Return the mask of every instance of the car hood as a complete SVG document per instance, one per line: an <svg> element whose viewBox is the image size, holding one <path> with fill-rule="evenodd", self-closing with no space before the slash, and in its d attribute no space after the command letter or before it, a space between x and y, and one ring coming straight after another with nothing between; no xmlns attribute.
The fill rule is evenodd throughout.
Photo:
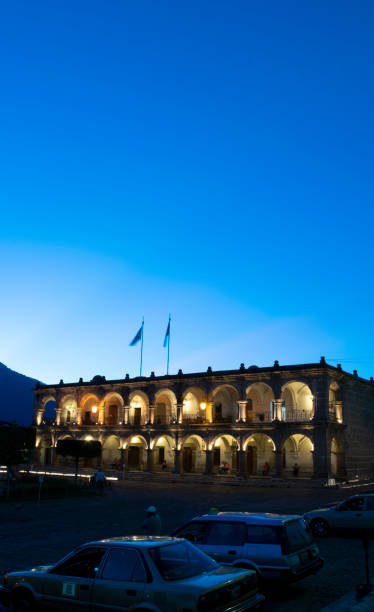
<svg viewBox="0 0 374 612"><path fill-rule="evenodd" d="M22 574L23 575L28 574L32 574L36 572L45 572L52 568L54 566L50 565L44 565L42 566L36 566L32 568L25 570L20 570L12 572L7 572L5 573L9 576L14 576Z"/></svg>

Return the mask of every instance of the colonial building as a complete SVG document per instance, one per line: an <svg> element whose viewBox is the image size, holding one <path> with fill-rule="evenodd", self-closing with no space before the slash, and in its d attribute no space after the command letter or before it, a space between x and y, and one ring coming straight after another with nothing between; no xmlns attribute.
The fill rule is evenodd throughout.
<svg viewBox="0 0 374 612"><path fill-rule="evenodd" d="M229 464L229 473L245 477L256 476L292 477L296 463L299 478L344 479L365 478L374 476L374 379L367 380L346 372L341 368L328 365L322 357L319 363L282 366L276 361L272 367L242 366L237 370L205 372L164 376L141 377L107 381L104 376L96 376L89 382L65 383L61 380L58 385L38 385L35 391L34 424L36 428L36 462L42 465L62 465L68 460L56 456L55 449L58 440L68 437L100 441L102 445L101 463L105 469L124 468L129 471L161 471L163 465L169 472L215 474L224 463ZM55 406L55 415L47 421L46 415L51 405Z"/></svg>

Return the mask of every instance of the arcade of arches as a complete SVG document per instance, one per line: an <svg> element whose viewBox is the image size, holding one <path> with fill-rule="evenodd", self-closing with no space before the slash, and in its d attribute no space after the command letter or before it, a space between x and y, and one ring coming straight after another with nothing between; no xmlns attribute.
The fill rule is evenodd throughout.
<svg viewBox="0 0 374 612"><path fill-rule="evenodd" d="M275 376L273 368L262 368L260 377L253 367L226 374L207 372L177 380L153 377L136 381L92 381L89 385L82 382L66 385L40 385L35 391L34 423L37 431L36 461L44 465L69 465L69 459L56 456L55 450L58 440L67 437L98 440L103 445L100 460L88 460L84 467L95 467L100 462L106 470L148 471L193 474L241 475L248 477L321 478L346 478L348 474L364 473L368 463L369 452L363 443L353 445L347 439L353 409L364 411L372 400L370 382L340 376L338 370L322 363L291 367ZM370 441L374 433L364 424L361 431ZM357 454L352 458L349 453L353 447ZM372 461L366 471L374 471ZM354 425L357 432L357 418Z"/></svg>

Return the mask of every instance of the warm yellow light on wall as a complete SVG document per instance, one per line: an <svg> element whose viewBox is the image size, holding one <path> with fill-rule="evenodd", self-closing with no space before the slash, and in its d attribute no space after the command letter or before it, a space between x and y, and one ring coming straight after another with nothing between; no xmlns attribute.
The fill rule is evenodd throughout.
<svg viewBox="0 0 374 612"><path fill-rule="evenodd" d="M84 437L85 441L92 441L93 439L93 437L89 435L88 435Z"/></svg>
<svg viewBox="0 0 374 612"><path fill-rule="evenodd" d="M206 408L206 404L205 402L201 402L200 404L200 408L203 410L207 409Z"/></svg>
<svg viewBox="0 0 374 612"><path fill-rule="evenodd" d="M97 413L98 408L97 408L96 404L95 406L92 406L92 413Z"/></svg>

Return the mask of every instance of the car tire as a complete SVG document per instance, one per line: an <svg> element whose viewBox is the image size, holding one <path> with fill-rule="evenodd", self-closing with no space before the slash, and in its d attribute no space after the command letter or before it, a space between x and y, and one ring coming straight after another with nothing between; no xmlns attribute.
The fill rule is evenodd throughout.
<svg viewBox="0 0 374 612"><path fill-rule="evenodd" d="M35 601L32 595L25 591L17 593L18 592L14 593L12 601L12 609L11 607L12 612L33 612L36 610L36 606Z"/></svg>
<svg viewBox="0 0 374 612"><path fill-rule="evenodd" d="M318 537L324 537L328 534L329 530L329 526L326 520L321 518L315 518L311 523L311 529L314 535Z"/></svg>

